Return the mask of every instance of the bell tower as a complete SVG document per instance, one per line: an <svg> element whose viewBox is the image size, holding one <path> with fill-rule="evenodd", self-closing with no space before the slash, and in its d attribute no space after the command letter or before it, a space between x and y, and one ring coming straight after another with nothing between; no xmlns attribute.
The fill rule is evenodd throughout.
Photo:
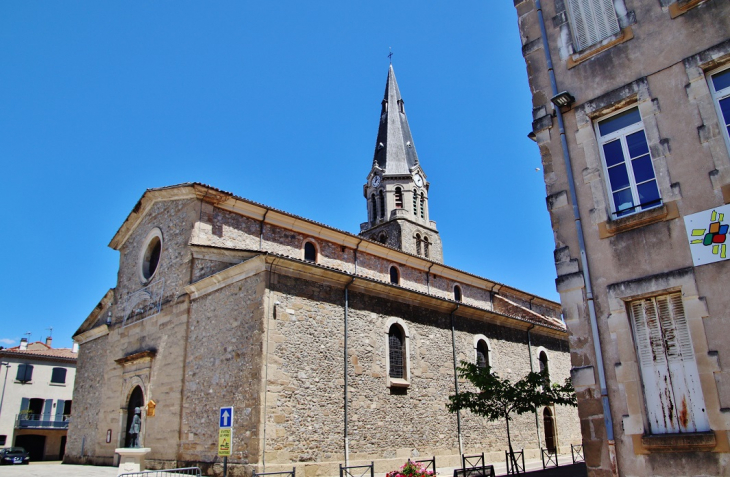
<svg viewBox="0 0 730 477"><path fill-rule="evenodd" d="M367 204L368 221L361 224L361 235L370 239L437 262L443 262L442 245L435 221L430 220L428 192L430 185L419 161L405 112L404 103L397 84L392 64L389 68L384 97L381 104L380 120L371 170L363 189Z"/></svg>

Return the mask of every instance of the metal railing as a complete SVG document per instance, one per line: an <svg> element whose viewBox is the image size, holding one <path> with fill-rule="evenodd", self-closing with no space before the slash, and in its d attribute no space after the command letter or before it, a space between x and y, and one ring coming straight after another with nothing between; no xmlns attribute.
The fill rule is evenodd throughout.
<svg viewBox="0 0 730 477"><path fill-rule="evenodd" d="M575 445L571 444L571 454L573 463L584 462L585 460L583 452L583 445Z"/></svg>
<svg viewBox="0 0 730 477"><path fill-rule="evenodd" d="M371 461L371 465L357 466L344 466L341 464L339 465L340 469L339 477L366 477L369 471L370 477L374 477L374 462Z"/></svg>
<svg viewBox="0 0 730 477"><path fill-rule="evenodd" d="M558 454L557 449L551 449L553 450L541 448L541 455L542 459L543 469L550 467L559 467L558 460Z"/></svg>
<svg viewBox="0 0 730 477"><path fill-rule="evenodd" d="M482 452L481 454L473 455L468 455L462 454L462 468L467 469L467 468L484 467L485 465L484 453Z"/></svg>
<svg viewBox="0 0 730 477"><path fill-rule="evenodd" d="M436 473L436 460L434 455L432 459L424 460L419 460L411 461L415 463L423 464L423 469L425 470L429 470L435 473Z"/></svg>
<svg viewBox="0 0 730 477"><path fill-rule="evenodd" d="M118 477L189 477L187 476L197 477L201 477L201 470L197 467L190 467L186 468L182 468L159 470L153 470L136 472L124 473L117 476Z"/></svg>
<svg viewBox="0 0 730 477"><path fill-rule="evenodd" d="M513 451L512 455L513 459L510 458L510 452L506 450L505 453L505 458L507 474L519 474L520 472L525 473L525 466L524 449L523 449L519 451Z"/></svg>
<svg viewBox="0 0 730 477"><path fill-rule="evenodd" d="M268 476L291 477L295 477L295 467L293 467L291 471L269 472L261 472L263 473L253 472L251 477Z"/></svg>
<svg viewBox="0 0 730 477"><path fill-rule="evenodd" d="M63 416L40 414L28 414L22 413L16 415L15 426L16 429L68 429L70 415L61 415Z"/></svg>
<svg viewBox="0 0 730 477"><path fill-rule="evenodd" d="M478 466L459 469L454 469L453 477L495 477L495 473L493 465L481 465L483 466Z"/></svg>

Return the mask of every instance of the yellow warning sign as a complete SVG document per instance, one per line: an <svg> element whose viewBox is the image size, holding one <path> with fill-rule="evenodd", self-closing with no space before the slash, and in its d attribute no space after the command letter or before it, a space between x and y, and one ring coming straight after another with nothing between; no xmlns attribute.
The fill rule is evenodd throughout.
<svg viewBox="0 0 730 477"><path fill-rule="evenodd" d="M232 429L228 428L220 428L219 431L218 455L223 457L231 455L232 437Z"/></svg>

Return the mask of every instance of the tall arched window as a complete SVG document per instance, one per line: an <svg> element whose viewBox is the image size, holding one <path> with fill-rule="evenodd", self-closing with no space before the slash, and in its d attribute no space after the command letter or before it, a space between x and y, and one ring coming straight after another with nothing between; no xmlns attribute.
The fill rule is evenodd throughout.
<svg viewBox="0 0 730 477"><path fill-rule="evenodd" d="M385 198L383 190L380 190L379 194L380 204L380 218L384 218L385 216Z"/></svg>
<svg viewBox="0 0 730 477"><path fill-rule="evenodd" d="M416 238L415 236L416 242L416 249L417 255L421 256L421 238L420 234L416 234Z"/></svg>
<svg viewBox="0 0 730 477"><path fill-rule="evenodd" d="M315 247L313 243L309 242L305 242L304 247L304 260L312 262L316 262L317 256L317 252Z"/></svg>
<svg viewBox="0 0 730 477"><path fill-rule="evenodd" d="M388 341L389 347L389 377L394 378L401 379L405 378L405 337L402 329L398 324L393 324L389 330L389 337Z"/></svg>
<svg viewBox="0 0 730 477"><path fill-rule="evenodd" d="M423 240L424 257L429 258L429 247L430 243L429 242L428 237L424 237Z"/></svg>
<svg viewBox="0 0 730 477"><path fill-rule="evenodd" d="M490 368L489 361L489 351L487 343L483 340L478 340L476 348L476 365L480 368Z"/></svg>
<svg viewBox="0 0 730 477"><path fill-rule="evenodd" d="M425 194L422 193L420 196L420 216L421 218L425 218L424 210Z"/></svg>
<svg viewBox="0 0 730 477"><path fill-rule="evenodd" d="M377 217L377 203L375 193L371 194L371 222L375 222L375 221Z"/></svg>
<svg viewBox="0 0 730 477"><path fill-rule="evenodd" d="M549 375L548 358L546 353L544 352L546 351L541 351L539 355L539 362L540 372L546 371L547 376L546 377L546 381L549 385L550 380Z"/></svg>
<svg viewBox="0 0 730 477"><path fill-rule="evenodd" d="M397 268L398 267L392 266L390 268L390 282L394 284L399 284L399 272Z"/></svg>
<svg viewBox="0 0 730 477"><path fill-rule="evenodd" d="M418 200L418 192L415 190L414 190L412 195L413 199L413 215L416 216L418 215L417 210L418 210L417 206Z"/></svg>
<svg viewBox="0 0 730 477"><path fill-rule="evenodd" d="M462 293L461 288L459 285L455 285L454 288L454 300L458 302L461 302L462 300Z"/></svg>
<svg viewBox="0 0 730 477"><path fill-rule="evenodd" d="M401 187L396 187L395 192L395 207L399 209L403 209L403 195Z"/></svg>

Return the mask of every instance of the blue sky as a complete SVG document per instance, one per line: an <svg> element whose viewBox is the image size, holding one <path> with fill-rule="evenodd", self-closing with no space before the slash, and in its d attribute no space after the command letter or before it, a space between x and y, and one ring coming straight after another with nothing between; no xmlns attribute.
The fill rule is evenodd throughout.
<svg viewBox="0 0 730 477"><path fill-rule="evenodd" d="M367 213L362 188L370 168L387 72L389 48L421 163L430 181L430 214L441 232L446 264L556 300L553 243L537 146L526 137L531 127L531 103L514 8L509 2L361 1L172 2L1 2L0 12L0 154L5 205L0 245L4 253L0 278L0 346L13 346L28 331L32 340L43 340L52 326L55 346L70 346L73 333L115 281L119 254L106 246L145 189L196 180L356 234Z"/></svg>

